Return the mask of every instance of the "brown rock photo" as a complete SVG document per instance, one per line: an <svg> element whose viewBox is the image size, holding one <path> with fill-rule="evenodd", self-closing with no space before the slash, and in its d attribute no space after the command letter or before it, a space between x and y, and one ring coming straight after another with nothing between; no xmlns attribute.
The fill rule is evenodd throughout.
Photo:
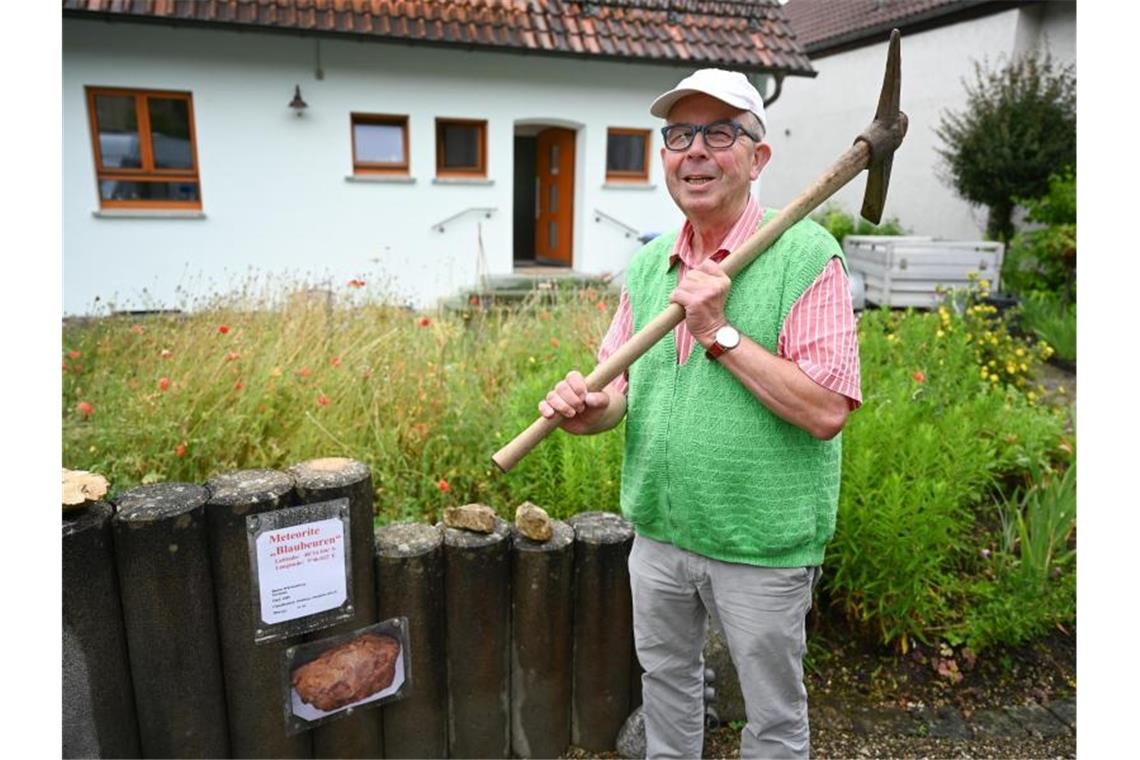
<svg viewBox="0 0 1140 760"><path fill-rule="evenodd" d="M400 641L390 636L374 633L365 633L345 643L328 650L315 659L293 669L291 675L291 684L302 702L326 713L336 711L359 702L392 686L397 674L401 650Z"/></svg>

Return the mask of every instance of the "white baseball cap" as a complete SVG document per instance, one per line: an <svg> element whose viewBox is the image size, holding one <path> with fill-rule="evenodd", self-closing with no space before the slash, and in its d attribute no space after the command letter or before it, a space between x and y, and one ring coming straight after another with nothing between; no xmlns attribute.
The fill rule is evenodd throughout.
<svg viewBox="0 0 1140 760"><path fill-rule="evenodd" d="M762 96L742 73L714 68L706 68L698 70L678 83L674 88L656 98L650 108L650 114L660 118L666 118L673 105L684 96L702 92L729 105L755 114L766 133L767 127Z"/></svg>

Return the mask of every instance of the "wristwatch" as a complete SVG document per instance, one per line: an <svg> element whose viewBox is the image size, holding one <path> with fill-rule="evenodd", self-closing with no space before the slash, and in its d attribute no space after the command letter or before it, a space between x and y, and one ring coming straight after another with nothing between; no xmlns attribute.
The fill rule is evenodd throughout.
<svg viewBox="0 0 1140 760"><path fill-rule="evenodd" d="M724 325L715 332L714 342L706 351L707 358L711 360L716 360L724 353L735 348L739 345L741 338L739 331L730 325Z"/></svg>

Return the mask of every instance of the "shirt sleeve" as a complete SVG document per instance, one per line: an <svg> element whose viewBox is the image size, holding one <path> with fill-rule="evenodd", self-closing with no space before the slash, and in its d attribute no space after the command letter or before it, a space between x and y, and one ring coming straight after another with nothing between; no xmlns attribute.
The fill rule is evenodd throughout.
<svg viewBox="0 0 1140 760"><path fill-rule="evenodd" d="M848 278L838 258L832 258L819 276L794 304L786 319L778 341L777 355L795 362L806 375L819 385L847 397L850 410L854 410L862 404L857 333Z"/></svg>
<svg viewBox="0 0 1140 760"><path fill-rule="evenodd" d="M627 289L623 284L620 295L618 307L611 322L610 326L598 350L597 356L599 363L604 361L632 337L632 312ZM623 373L610 382L606 387L622 394L626 393L629 385L627 371Z"/></svg>

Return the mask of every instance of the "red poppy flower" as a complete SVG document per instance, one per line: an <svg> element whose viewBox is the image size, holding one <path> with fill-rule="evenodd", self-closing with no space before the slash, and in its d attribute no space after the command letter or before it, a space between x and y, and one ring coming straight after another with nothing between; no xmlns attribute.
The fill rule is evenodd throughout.
<svg viewBox="0 0 1140 760"><path fill-rule="evenodd" d="M62 363L62 371L66 372L68 369L68 365L66 361L65 361L63 362Z"/></svg>
<svg viewBox="0 0 1140 760"><path fill-rule="evenodd" d="M431 325L431 319L426 316L420 318L418 322L419 326L425 328Z"/></svg>
<svg viewBox="0 0 1140 760"><path fill-rule="evenodd" d="M353 279L348 281L347 285L349 287L358 289L364 287L366 283L363 279Z"/></svg>
<svg viewBox="0 0 1140 760"><path fill-rule="evenodd" d="M132 333L136 335L140 335L144 334L145 330L142 325L138 324L133 324L130 329Z"/></svg>
<svg viewBox="0 0 1140 760"><path fill-rule="evenodd" d="M319 406L327 406L330 402L330 401L326 394L322 393L317 397L317 402Z"/></svg>
<svg viewBox="0 0 1140 760"><path fill-rule="evenodd" d="M239 353L235 351L231 351L226 354L225 358L226 362L238 360L240 357Z"/></svg>
<svg viewBox="0 0 1140 760"><path fill-rule="evenodd" d="M607 307L604 301L597 301L596 308L600 311L598 312L603 312L607 311Z"/></svg>
<svg viewBox="0 0 1140 760"><path fill-rule="evenodd" d="M68 357L73 360L80 358L81 354L78 350L73 350L68 352Z"/></svg>
<svg viewBox="0 0 1140 760"><path fill-rule="evenodd" d="M244 389L244 385L240 380L234 383L233 390L239 392Z"/></svg>
<svg viewBox="0 0 1140 760"><path fill-rule="evenodd" d="M478 306L480 303L480 297L476 294L472 294L469 298L469 304L473 306Z"/></svg>
<svg viewBox="0 0 1140 760"><path fill-rule="evenodd" d="M175 452L177 457L182 457L186 454L187 450L187 446L184 442L180 442L176 447Z"/></svg>
<svg viewBox="0 0 1140 760"><path fill-rule="evenodd" d="M94 406L86 400L78 402L76 406L77 412L86 418L91 416L94 411Z"/></svg>
<svg viewBox="0 0 1140 760"><path fill-rule="evenodd" d="M333 357L330 361L331 366L335 368L335 367L339 367L342 361L340 356L336 356L338 357Z"/></svg>
<svg viewBox="0 0 1140 760"><path fill-rule="evenodd" d="M440 479L437 484L437 488L442 492L449 493L451 489L449 483L444 479Z"/></svg>
<svg viewBox="0 0 1140 760"><path fill-rule="evenodd" d="M312 374L312 370L307 366L301 368L298 373L302 378L307 378Z"/></svg>
<svg viewBox="0 0 1140 760"><path fill-rule="evenodd" d="M917 371L912 374L912 378L919 383L924 383L926 378L925 379L925 374L921 371Z"/></svg>
<svg viewBox="0 0 1140 760"><path fill-rule="evenodd" d="M218 332L221 334L226 334L230 332L230 328L227 324L223 324L218 327Z"/></svg>
<svg viewBox="0 0 1140 760"><path fill-rule="evenodd" d="M161 391L166 391L170 388L171 382L169 378L164 376L160 378L158 382L158 386Z"/></svg>

